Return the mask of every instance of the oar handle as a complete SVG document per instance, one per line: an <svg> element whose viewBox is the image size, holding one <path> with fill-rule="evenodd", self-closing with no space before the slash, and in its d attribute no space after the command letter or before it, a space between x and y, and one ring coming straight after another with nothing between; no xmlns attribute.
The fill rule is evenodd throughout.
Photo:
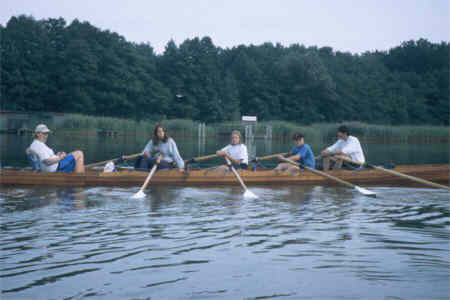
<svg viewBox="0 0 450 300"><path fill-rule="evenodd" d="M116 162L121 159L124 160L132 159L143 155L143 153L138 153L134 154L126 156L121 156L123 157L108 160L94 163L86 165L85 164L85 168L90 168L96 166L103 165L111 161Z"/></svg>
<svg viewBox="0 0 450 300"><path fill-rule="evenodd" d="M255 157L252 162L256 162L266 160L277 158L281 155L282 156L289 154L290 153L277 153L279 154L274 154L266 156L260 157Z"/></svg>
<svg viewBox="0 0 450 300"><path fill-rule="evenodd" d="M206 160L214 158L220 156L217 154L213 154L211 155L203 156L190 159L190 160L185 161L185 163L193 163Z"/></svg>
<svg viewBox="0 0 450 300"><path fill-rule="evenodd" d="M445 189L450 190L450 187L432 182L424 179L405 174L402 173L397 171L386 169L382 167L372 165L365 163L361 163L350 159L345 157L341 157L342 160L358 165L365 166L379 170L392 175L397 176L426 185L437 188L441 188Z"/></svg>

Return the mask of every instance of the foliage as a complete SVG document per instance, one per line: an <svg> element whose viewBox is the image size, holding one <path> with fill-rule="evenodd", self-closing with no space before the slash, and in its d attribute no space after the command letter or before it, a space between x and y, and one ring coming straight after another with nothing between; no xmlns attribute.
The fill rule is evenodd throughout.
<svg viewBox="0 0 450 300"><path fill-rule="evenodd" d="M118 118L129 118L137 121L179 119L188 119L210 123L239 120L242 115L256 115L260 121L283 120L305 125L317 123L336 123L348 121L390 125L412 124L449 125L449 59L450 46L448 42L432 43L424 39L403 42L400 46L382 52L378 51L359 54L335 51L330 47L306 47L296 44L286 47L269 43L223 49L215 46L209 37L187 39L178 46L173 41L169 41L163 54L157 56L150 45L132 43L116 33L101 30L88 23L75 20L68 25L63 18L38 20L22 15L11 18L5 27L0 26L2 67L0 88L3 110L77 113Z"/></svg>

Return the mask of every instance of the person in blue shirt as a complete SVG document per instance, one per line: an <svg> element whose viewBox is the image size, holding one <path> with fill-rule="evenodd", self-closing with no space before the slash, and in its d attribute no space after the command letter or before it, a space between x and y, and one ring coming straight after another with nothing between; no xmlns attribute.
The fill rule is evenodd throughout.
<svg viewBox="0 0 450 300"><path fill-rule="evenodd" d="M293 139L295 145L290 152L287 158L294 161L298 161L300 166L304 165L311 168L315 168L315 158L313 153L309 145L304 143L304 135L298 132L294 134ZM274 169L279 170L288 170L297 169L297 167L288 163L281 163Z"/></svg>

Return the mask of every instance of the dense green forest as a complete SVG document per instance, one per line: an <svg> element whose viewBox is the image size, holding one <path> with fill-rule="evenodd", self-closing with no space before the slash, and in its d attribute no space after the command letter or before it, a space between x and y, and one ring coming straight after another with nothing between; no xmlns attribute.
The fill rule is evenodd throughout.
<svg viewBox="0 0 450 300"><path fill-rule="evenodd" d="M381 124L426 124L449 125L449 42L432 43L424 39L409 41L389 50L354 54L334 50L330 47L306 47L297 43L288 47L278 44L242 45L228 49L217 48L209 37L189 39L177 46L172 40L167 43L164 53L157 55L150 44L140 44L129 42L117 33L101 30L88 23L75 20L68 25L63 18L39 20L24 15L11 18L5 26L0 25L1 51L1 110L71 112L95 115L131 118L135 120L184 118L208 122L215 122L239 119L241 115L257 115L259 120L285 120L305 124L316 122L360 121Z"/></svg>

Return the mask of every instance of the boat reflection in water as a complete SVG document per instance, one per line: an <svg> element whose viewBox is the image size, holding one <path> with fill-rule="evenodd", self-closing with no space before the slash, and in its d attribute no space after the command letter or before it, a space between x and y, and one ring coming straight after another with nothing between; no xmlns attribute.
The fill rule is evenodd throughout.
<svg viewBox="0 0 450 300"><path fill-rule="evenodd" d="M57 189L56 194L56 200L59 208L60 208L64 211L69 211L82 209L86 209L86 195L84 192L84 188L75 187L73 188L63 188Z"/></svg>

